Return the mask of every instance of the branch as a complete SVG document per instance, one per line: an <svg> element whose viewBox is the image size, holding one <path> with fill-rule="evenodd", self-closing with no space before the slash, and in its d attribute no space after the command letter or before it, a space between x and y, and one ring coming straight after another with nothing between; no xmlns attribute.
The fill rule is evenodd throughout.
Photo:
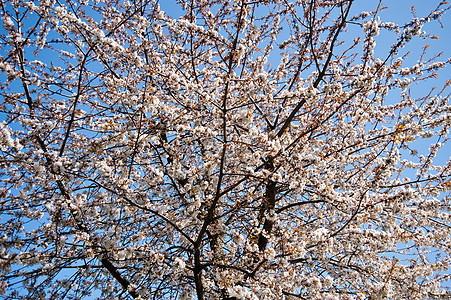
<svg viewBox="0 0 451 300"><path fill-rule="evenodd" d="M333 49L336 41L338 37L346 23L346 19L348 15L353 1L351 1L347 8L345 14L342 18L341 22L338 27L331 42L331 45L329 50L329 54L323 67L317 78L313 84L314 89L315 87L316 89L323 78L325 74L331 59L333 55ZM282 127L277 134L278 137L281 137L289 126L299 110L300 110L307 100L304 98L298 103L284 123Z"/></svg>
<svg viewBox="0 0 451 300"><path fill-rule="evenodd" d="M351 217L344 225L332 234L331 233L330 237L334 237L335 236L339 233L345 228L348 226L348 225L355 217L359 212L361 204L365 195L367 191L365 191L361 196L359 200L358 206L357 207L353 213Z"/></svg>
<svg viewBox="0 0 451 300"><path fill-rule="evenodd" d="M86 233L90 236L90 232L78 215L79 211L71 204L71 198L65 187L61 180L56 180L56 182L61 194L66 200L67 204L69 208L69 212L75 222L78 229ZM130 294L134 298L138 297L136 291L131 291L126 288L130 285L130 282L123 277L116 268L107 258L103 257L99 259L103 265L110 273ZM44 153L49 171L51 174L58 175L53 171L51 167L53 163L51 156L48 151L44 141L38 136L40 135L35 135L35 138L39 146ZM27 83L25 82L25 78L22 76L21 82L24 89L27 100L27 104L29 108L31 117L33 117L33 101L29 91ZM23 50L18 48L19 54L20 64L22 73L24 74L24 63ZM100 245L95 246L99 248L105 248ZM94 245L97 243L93 243Z"/></svg>
<svg viewBox="0 0 451 300"><path fill-rule="evenodd" d="M63 155L64 151L68 138L69 138L72 125L75 118L75 113L77 104L80 97L81 89L82 78L84 67L86 63L87 58L89 54L93 49L94 46L91 46L84 56L82 61L80 65L77 88L77 93L74 101L71 115L62 144L60 148L59 154L60 158Z"/></svg>
<svg viewBox="0 0 451 300"><path fill-rule="evenodd" d="M125 291L126 289L133 298L138 298L138 293L133 289L129 289L131 283L127 280L119 273L117 268L106 258L103 258L100 260L102 264L118 282L119 282Z"/></svg>

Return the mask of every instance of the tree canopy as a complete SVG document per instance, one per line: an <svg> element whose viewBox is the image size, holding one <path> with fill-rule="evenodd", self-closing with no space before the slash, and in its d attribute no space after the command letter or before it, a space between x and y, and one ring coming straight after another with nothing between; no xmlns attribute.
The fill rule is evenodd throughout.
<svg viewBox="0 0 451 300"><path fill-rule="evenodd" d="M450 191L449 129L451 122L448 76L450 59L433 46L449 4L437 1L432 11L412 10L408 21L400 23L384 14L393 10L377 0L369 12L359 10L363 0L256 0L185 0L160 2L155 0L1 1L0 11L3 28L0 35L0 298L5 299L298 299L421 299L449 297L451 240Z"/></svg>

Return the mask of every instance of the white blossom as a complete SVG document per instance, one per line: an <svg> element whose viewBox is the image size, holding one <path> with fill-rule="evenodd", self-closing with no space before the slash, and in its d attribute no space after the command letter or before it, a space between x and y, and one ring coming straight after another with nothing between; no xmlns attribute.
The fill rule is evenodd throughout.
<svg viewBox="0 0 451 300"><path fill-rule="evenodd" d="M380 33L380 18L378 17L377 19L373 19L364 23L362 26L363 26L365 33L366 31L369 36L378 36Z"/></svg>
<svg viewBox="0 0 451 300"><path fill-rule="evenodd" d="M449 59L440 60L440 49L447 47L428 23L444 21L448 10L444 1L432 12L415 6L415 17L404 16L403 6L372 7L361 13L358 1L281 1L130 1L92 0L21 2L4 0L0 15L4 30L0 52L1 101L0 106L0 292L7 298L57 299L61 298L210 299L420 299L445 297L450 263L450 221L449 200L451 165L448 152L451 109L449 102ZM416 36L434 40L433 47L408 42ZM386 46L375 45L382 38Z"/></svg>

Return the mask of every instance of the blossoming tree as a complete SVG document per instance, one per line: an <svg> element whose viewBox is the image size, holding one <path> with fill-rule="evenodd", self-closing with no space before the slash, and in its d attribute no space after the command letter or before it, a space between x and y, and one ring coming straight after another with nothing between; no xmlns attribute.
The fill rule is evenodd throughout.
<svg viewBox="0 0 451 300"><path fill-rule="evenodd" d="M155 0L37 1L1 1L2 26L0 56L1 85L0 164L0 292L5 299L123 298L160 299L418 299L446 297L450 260L450 160L443 159L450 125L449 82L439 79L449 61L428 45L438 37L426 30L428 24L438 24L449 6L446 2L437 3L433 11L412 12L412 19L402 25L384 19L385 6L377 1L370 12L359 12L362 1L299 0L292 3L281 0L180 0L166 13ZM385 45L386 51L380 51L376 43Z"/></svg>

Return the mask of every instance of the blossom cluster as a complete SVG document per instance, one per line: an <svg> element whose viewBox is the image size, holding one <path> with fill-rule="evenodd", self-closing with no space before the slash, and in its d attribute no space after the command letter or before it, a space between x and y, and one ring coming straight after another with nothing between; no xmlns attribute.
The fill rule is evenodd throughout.
<svg viewBox="0 0 451 300"><path fill-rule="evenodd" d="M426 23L439 21L449 7L442 1L434 12L421 12L403 25L379 13L383 8L355 14L357 1L211 1L207 0L127 2L105 0L24 2L19 0L3 3L0 14L4 33L0 47L0 214L0 292L5 298L54 299L59 298L210 299L421 299L450 296L444 284L449 280L451 235L450 219L451 162L448 157L450 124L449 83L441 77L451 64L425 44L416 52L409 49L436 39L424 31ZM395 42L389 47L378 47L388 35Z"/></svg>

